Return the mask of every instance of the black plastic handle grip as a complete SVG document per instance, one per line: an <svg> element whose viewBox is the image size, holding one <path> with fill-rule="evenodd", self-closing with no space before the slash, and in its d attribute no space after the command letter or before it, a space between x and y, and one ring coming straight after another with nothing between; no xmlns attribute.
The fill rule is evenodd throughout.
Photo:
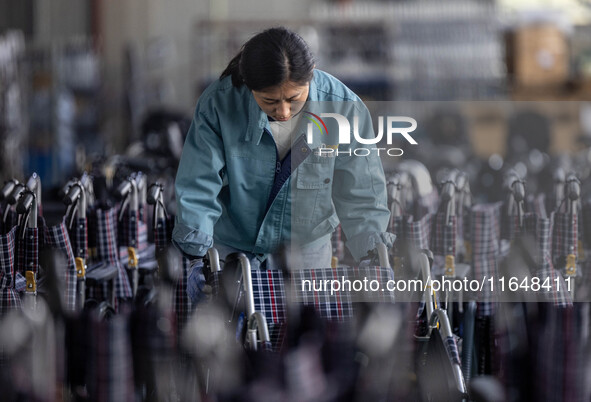
<svg viewBox="0 0 591 402"><path fill-rule="evenodd" d="M121 199L125 198L131 191L132 189L132 185L130 181L128 180L124 180L118 187L116 191L116 196L120 198Z"/></svg>
<svg viewBox="0 0 591 402"><path fill-rule="evenodd" d="M8 198L14 189L15 185L19 184L18 183L17 181L11 180L6 182L5 183L0 194L0 200L3 200Z"/></svg>
<svg viewBox="0 0 591 402"><path fill-rule="evenodd" d="M148 192L147 199L147 203L151 205L155 205L158 201L160 197L162 190L162 186L158 183L154 183L149 187Z"/></svg>
<svg viewBox="0 0 591 402"><path fill-rule="evenodd" d="M81 189L79 185L72 185L64 197L63 201L65 205L72 205L79 197L81 193Z"/></svg>
<svg viewBox="0 0 591 402"><path fill-rule="evenodd" d="M30 210L35 198L35 195L31 192L26 192L20 197L16 207L16 210L18 214L23 214Z"/></svg>
<svg viewBox="0 0 591 402"><path fill-rule="evenodd" d="M14 186L13 192L12 190L11 194L7 197L7 202L12 205L16 204L20 197L22 193L26 189L24 185L19 183Z"/></svg>

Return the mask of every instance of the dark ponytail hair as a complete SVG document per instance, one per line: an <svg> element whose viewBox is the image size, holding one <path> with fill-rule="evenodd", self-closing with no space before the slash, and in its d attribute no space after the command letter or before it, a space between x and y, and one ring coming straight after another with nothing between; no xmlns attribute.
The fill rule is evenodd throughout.
<svg viewBox="0 0 591 402"><path fill-rule="evenodd" d="M244 84L250 89L255 91L278 85L288 80L298 84L304 85L312 80L313 74L314 60L311 52L306 42L296 33L282 27L277 27L266 30L254 36L242 46L241 50L230 62L219 78L231 76L233 86L238 87Z"/></svg>

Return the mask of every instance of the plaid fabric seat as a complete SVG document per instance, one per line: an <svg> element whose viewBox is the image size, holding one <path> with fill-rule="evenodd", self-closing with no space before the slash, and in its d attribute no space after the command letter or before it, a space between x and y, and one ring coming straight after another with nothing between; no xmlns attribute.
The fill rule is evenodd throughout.
<svg viewBox="0 0 591 402"><path fill-rule="evenodd" d="M554 268L551 255L551 250L554 249L553 240L556 239L556 232L553 228L553 221L552 216L549 218L532 213L527 213L524 217L524 235L529 235L535 240L536 248L535 258L537 267L535 274L542 282L542 283L548 279L551 285L550 291L542 293L546 301L551 302L556 305L564 307L572 305L572 300L562 276ZM558 281L561 285L556 285Z"/></svg>
<svg viewBox="0 0 591 402"><path fill-rule="evenodd" d="M0 236L0 316L11 310L19 310L21 307L21 300L15 288L15 251L17 228L15 225L8 233Z"/></svg>
<svg viewBox="0 0 591 402"><path fill-rule="evenodd" d="M392 292L384 291L387 281L395 279L391 268L368 266L370 267L343 267L319 269L307 269L290 271L290 285L294 302L314 307L320 317L330 322L344 322L353 319L355 302L394 302L394 296ZM273 351L281 350L284 340L286 325L286 306L289 301L286 299L285 280L282 271L274 270L252 270L252 279L255 310L264 314L268 325ZM326 290L319 290L321 285L334 280L346 287L346 281L351 281L351 288L342 290L331 295L330 288ZM357 280L370 282L375 281L380 285L379 291L357 291L353 282ZM306 288L308 282L311 286Z"/></svg>
<svg viewBox="0 0 591 402"><path fill-rule="evenodd" d="M591 200L585 200L582 204L581 212L580 214L581 228L580 233L584 247L591 250Z"/></svg>
<svg viewBox="0 0 591 402"><path fill-rule="evenodd" d="M405 226L406 240L409 247L416 249L427 249L429 248L431 232L431 221L433 218L433 214L427 214L415 221L412 217L408 216L405 217Z"/></svg>
<svg viewBox="0 0 591 402"><path fill-rule="evenodd" d="M281 271L275 270L269 270L263 271L253 270L251 274L252 275L253 293L255 307L255 311L261 312L265 316L270 337L271 345L271 350L278 351L282 348L285 336L286 324L286 297L284 279Z"/></svg>
<svg viewBox="0 0 591 402"><path fill-rule="evenodd" d="M26 280L24 276L19 272L16 272L15 277L15 290L18 292L24 292L26 289Z"/></svg>
<svg viewBox="0 0 591 402"><path fill-rule="evenodd" d="M449 222L447 220L446 213L438 212L434 217L432 221L431 230L430 248L434 255L449 255L456 256L457 225L457 216L451 216Z"/></svg>
<svg viewBox="0 0 591 402"><path fill-rule="evenodd" d="M65 264L59 267L58 278L63 282L63 300L65 309L73 312L76 308L76 295L77 279L74 253L68 233L67 227L64 220L60 224L49 227L44 225L44 245L60 251L63 255Z"/></svg>
<svg viewBox="0 0 591 402"><path fill-rule="evenodd" d="M90 212L88 216L88 223L89 227L88 231L89 247L93 251L90 255L92 262L107 262L117 267L118 271L118 275L115 284L116 297L123 299L129 299L133 296L128 276L123 266L120 262L118 254L117 235L117 212L115 208L104 210L99 208ZM91 293L94 291L89 289Z"/></svg>

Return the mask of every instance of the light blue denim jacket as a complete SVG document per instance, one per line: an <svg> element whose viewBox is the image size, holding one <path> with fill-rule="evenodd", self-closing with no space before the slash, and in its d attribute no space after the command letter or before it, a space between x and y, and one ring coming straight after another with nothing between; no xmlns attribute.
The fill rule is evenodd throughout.
<svg viewBox="0 0 591 402"><path fill-rule="evenodd" d="M356 260L363 257L380 241L391 247L395 235L385 233L389 220L384 173L378 153L373 152L368 156L358 156L341 153L336 157L321 156L315 152L323 144L336 145L338 129L335 119L326 118L327 132L315 136L311 145L305 141L306 126L302 126L300 140L292 146L291 153L293 171L271 201L270 196L280 168L275 143L271 134L267 115L258 106L247 86L233 87L230 77L212 83L200 96L185 143L175 182L177 206L176 222L173 233L173 241L185 254L202 257L214 241L258 255L263 259L283 244L292 241L302 245L320 244L329 240L331 234L340 222L348 240L347 246ZM360 115L359 131L366 138L374 138L369 112L358 97L342 83L327 73L315 69L310 86L306 111L328 104L344 113ZM353 140L351 144L339 145L339 150L351 149L372 146L359 144ZM309 120L301 118L302 124L308 124Z"/></svg>

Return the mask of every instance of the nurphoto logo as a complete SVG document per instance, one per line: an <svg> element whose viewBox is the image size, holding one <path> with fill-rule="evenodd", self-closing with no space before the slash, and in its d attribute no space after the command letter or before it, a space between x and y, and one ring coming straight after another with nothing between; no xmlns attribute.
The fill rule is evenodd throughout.
<svg viewBox="0 0 591 402"><path fill-rule="evenodd" d="M327 137L329 134L326 123L323 119L330 118L334 119L338 126L338 144L326 145L325 143L318 151L319 156L337 156L341 154L360 156L366 156L373 152L384 152L390 156L402 156L404 152L401 148L390 148L378 147L370 148L366 147L339 151L338 145L343 144L352 144L351 133L356 142L363 145L375 145L381 142L385 135L387 145L392 145L394 136L400 135L411 145L419 145L410 133L416 129L417 125L416 120L410 117L400 116L378 116L378 132L374 138L363 138L359 132L359 118L356 114L353 118L352 127L347 117L337 113L320 113L319 116L310 112L305 112L310 123L307 124L307 140L308 144L313 144L314 125L322 137Z"/></svg>

